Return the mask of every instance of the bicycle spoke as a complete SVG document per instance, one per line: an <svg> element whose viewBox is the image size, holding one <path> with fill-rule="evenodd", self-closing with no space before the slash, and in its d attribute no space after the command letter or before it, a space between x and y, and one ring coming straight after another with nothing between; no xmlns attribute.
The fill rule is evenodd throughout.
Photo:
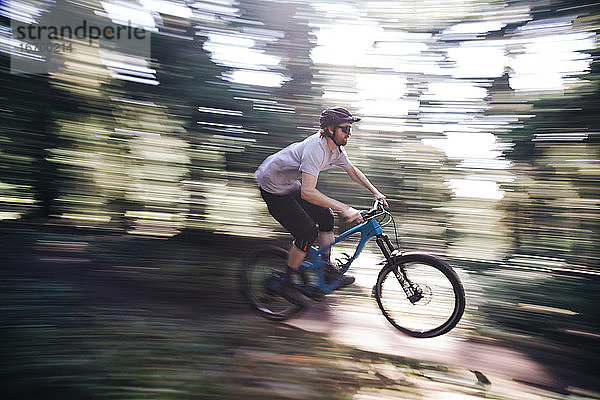
<svg viewBox="0 0 600 400"><path fill-rule="evenodd" d="M423 262L415 261L401 264L400 267L407 284L411 284L411 302L401 283L404 279L398 279L391 268L384 269L380 275L378 281L376 294L379 306L386 317L395 327L411 335L421 337L430 337L445 333L455 325L461 317L464 307L464 297L457 298L457 292L462 296L462 288L454 274L447 266L438 264L434 259L426 257L416 257L423 258Z"/></svg>

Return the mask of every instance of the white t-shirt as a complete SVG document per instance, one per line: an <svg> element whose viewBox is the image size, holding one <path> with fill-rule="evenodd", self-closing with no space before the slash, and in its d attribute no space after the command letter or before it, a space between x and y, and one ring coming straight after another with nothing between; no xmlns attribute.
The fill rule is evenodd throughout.
<svg viewBox="0 0 600 400"><path fill-rule="evenodd" d="M343 147L331 151L328 146L326 137L321 137L319 132L308 137L301 142L294 143L274 154L266 158L256 171L256 179L259 186L269 193L281 195L300 189L301 185L300 180L303 172L318 177L319 172L336 166L348 169L352 166Z"/></svg>

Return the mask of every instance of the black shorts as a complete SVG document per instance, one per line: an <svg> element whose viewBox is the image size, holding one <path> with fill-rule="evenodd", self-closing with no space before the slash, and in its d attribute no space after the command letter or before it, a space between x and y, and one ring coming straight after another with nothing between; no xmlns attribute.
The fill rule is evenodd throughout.
<svg viewBox="0 0 600 400"><path fill-rule="evenodd" d="M331 209L313 204L301 198L301 194L300 190L283 195L278 195L270 193L260 188L261 195L268 207L270 214L288 231L292 234L295 240L294 242L299 249L303 251L307 251L308 247L314 242L318 235L318 231L328 232L333 230L334 224L334 216Z"/></svg>

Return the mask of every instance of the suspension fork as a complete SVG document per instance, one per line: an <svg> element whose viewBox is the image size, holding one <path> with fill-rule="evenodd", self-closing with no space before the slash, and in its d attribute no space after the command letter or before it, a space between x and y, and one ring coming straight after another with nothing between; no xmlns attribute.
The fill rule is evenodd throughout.
<svg viewBox="0 0 600 400"><path fill-rule="evenodd" d="M421 299L422 297L421 293L413 285L405 274L404 270L400 270L394 261L392 254L395 249L394 248L386 234L381 234L377 236L376 241L387 261L392 267L395 276L409 300L413 304Z"/></svg>
<svg viewBox="0 0 600 400"><path fill-rule="evenodd" d="M398 268L392 255L393 251L395 250L388 237L385 233L383 233L377 236L376 241L379 247L386 258L388 265L393 266L393 271L397 279L407 295L408 296L412 295L411 286L402 272Z"/></svg>
<svg viewBox="0 0 600 400"><path fill-rule="evenodd" d="M392 253L395 250L389 239L389 237L384 233L376 236L376 241L383 254L390 265L393 264Z"/></svg>

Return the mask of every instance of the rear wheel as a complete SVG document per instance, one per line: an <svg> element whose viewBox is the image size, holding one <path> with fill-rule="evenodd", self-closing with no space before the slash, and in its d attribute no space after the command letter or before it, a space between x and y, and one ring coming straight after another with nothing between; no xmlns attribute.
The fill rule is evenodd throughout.
<svg viewBox="0 0 600 400"><path fill-rule="evenodd" d="M272 280L281 278L286 269L286 265L288 254L287 250L274 246L266 246L254 254L249 258L241 272L241 280L242 290L244 295L252 307L263 317L274 320L284 320L291 317L302 309L302 307L291 303L272 290ZM296 274L293 278L296 283L307 284L307 279L305 274Z"/></svg>
<svg viewBox="0 0 600 400"><path fill-rule="evenodd" d="M398 257L393 265L387 265L380 271L375 289L375 296L378 304L383 314L393 326L410 336L424 338L433 337L446 333L456 326L463 314L465 306L465 296L463 287L456 273L444 262L434 257L423 254L409 254ZM403 287L400 283L403 279L409 286ZM409 288L409 294L404 290Z"/></svg>

